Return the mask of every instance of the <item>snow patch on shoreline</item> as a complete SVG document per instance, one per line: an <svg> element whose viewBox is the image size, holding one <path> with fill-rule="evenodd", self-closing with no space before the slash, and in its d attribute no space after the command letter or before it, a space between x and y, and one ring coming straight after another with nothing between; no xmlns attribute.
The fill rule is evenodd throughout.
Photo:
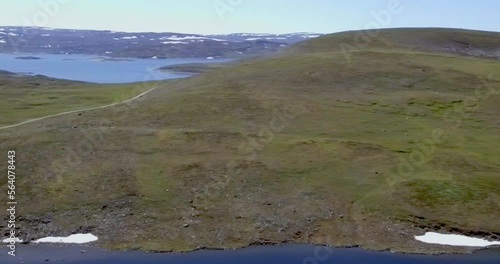
<svg viewBox="0 0 500 264"><path fill-rule="evenodd" d="M83 244L93 242L98 240L98 237L95 236L91 234L74 234L67 237L49 237L43 238L33 241L33 243L59 243L78 244Z"/></svg>
<svg viewBox="0 0 500 264"><path fill-rule="evenodd" d="M421 236L415 236L416 240L426 243L435 244L455 246L478 247L486 247L496 245L500 245L500 241L490 241L483 239L465 236L461 235L445 234L441 234L433 232L428 232Z"/></svg>

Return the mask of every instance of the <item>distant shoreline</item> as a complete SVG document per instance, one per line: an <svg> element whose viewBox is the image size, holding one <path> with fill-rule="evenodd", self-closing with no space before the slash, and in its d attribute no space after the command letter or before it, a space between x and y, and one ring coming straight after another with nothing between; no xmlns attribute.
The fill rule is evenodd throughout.
<svg viewBox="0 0 500 264"><path fill-rule="evenodd" d="M163 71L169 71L178 73L193 74L199 74L209 72L226 67L227 63L190 63L186 64L180 64L164 66L157 69Z"/></svg>
<svg viewBox="0 0 500 264"><path fill-rule="evenodd" d="M26 60L40 60L43 58L32 56L18 56L20 57L16 57L15 59Z"/></svg>

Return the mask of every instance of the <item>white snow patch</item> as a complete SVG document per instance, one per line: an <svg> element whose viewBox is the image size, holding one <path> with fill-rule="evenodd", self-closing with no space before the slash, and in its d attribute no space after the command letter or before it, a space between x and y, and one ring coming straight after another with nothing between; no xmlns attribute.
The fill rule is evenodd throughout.
<svg viewBox="0 0 500 264"><path fill-rule="evenodd" d="M60 243L79 244L83 244L93 242L98 240L98 237L95 236L91 234L74 234L67 237L49 237L43 238L33 241L33 243Z"/></svg>
<svg viewBox="0 0 500 264"><path fill-rule="evenodd" d="M229 43L225 42L224 41L223 45L229 45Z"/></svg>
<svg viewBox="0 0 500 264"><path fill-rule="evenodd" d="M8 33L8 35L15 36L19 36L19 34L13 33Z"/></svg>
<svg viewBox="0 0 500 264"><path fill-rule="evenodd" d="M165 40L172 40L176 41L185 40L205 40L222 41L227 41L223 39L212 38L196 36L190 36L180 37L172 36L170 37L164 37L160 39Z"/></svg>
<svg viewBox="0 0 500 264"><path fill-rule="evenodd" d="M109 51L106 51L105 54L112 54L114 52Z"/></svg>
<svg viewBox="0 0 500 264"><path fill-rule="evenodd" d="M250 41L253 41L261 39L262 38L248 38L244 40Z"/></svg>
<svg viewBox="0 0 500 264"><path fill-rule="evenodd" d="M445 234L441 234L433 232L428 232L421 236L415 236L416 240L426 243L435 244L455 246L479 247L484 247L496 245L500 245L500 241L490 241L483 239L465 236L461 235Z"/></svg>
<svg viewBox="0 0 500 264"><path fill-rule="evenodd" d="M308 38L316 38L322 36L320 35L305 35L303 36L300 37L307 39Z"/></svg>
<svg viewBox="0 0 500 264"><path fill-rule="evenodd" d="M7 42L5 40L1 39L0 38L0 43L5 44Z"/></svg>
<svg viewBox="0 0 500 264"><path fill-rule="evenodd" d="M246 37L244 36L260 36L260 37L273 35L274 34L262 33L245 33L243 34L235 34L237 35Z"/></svg>
<svg viewBox="0 0 500 264"><path fill-rule="evenodd" d="M174 36L170 36L172 37L165 37L161 39L172 40L180 40L197 39L205 39L205 37L190 36L180 37Z"/></svg>
<svg viewBox="0 0 500 264"><path fill-rule="evenodd" d="M166 41L161 43L165 44L188 44L188 42L176 41Z"/></svg>
<svg viewBox="0 0 500 264"><path fill-rule="evenodd" d="M209 60L213 60L215 58L213 57L208 57L205 59Z"/></svg>
<svg viewBox="0 0 500 264"><path fill-rule="evenodd" d="M135 36L125 36L127 37L123 37L120 39L126 39L124 40L133 39L137 39L137 37Z"/></svg>

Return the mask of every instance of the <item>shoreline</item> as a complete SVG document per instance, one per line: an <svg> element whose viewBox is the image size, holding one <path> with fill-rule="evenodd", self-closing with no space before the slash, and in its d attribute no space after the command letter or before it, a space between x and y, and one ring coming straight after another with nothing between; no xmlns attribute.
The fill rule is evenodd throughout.
<svg viewBox="0 0 500 264"><path fill-rule="evenodd" d="M308 246L315 247L326 247L334 249L358 249L370 252L382 253L385 252L393 254L402 255L427 256L465 255L471 255L483 251L496 251L500 252L500 246L476 247L452 246L444 246L448 248L465 249L458 251L416 252L400 250L395 250L390 248L382 249L376 249L359 245L339 245L337 246L319 243L305 243L290 241L285 241L280 243L266 242L253 242L245 246L239 247L229 247L225 248L209 247L199 247L183 251L167 250L163 251L132 249L133 248L118 249L108 248L103 246L98 242L92 242L83 244L65 243L34 243L30 241L28 242L24 242L16 243L16 246L29 247L47 247L70 248L80 247L85 248L91 248L103 250L111 252L138 252L152 254L185 254L194 253L200 251L236 251L256 247ZM0 249L6 248L6 243L0 245ZM443 245L431 244L427 244L430 245L441 246Z"/></svg>

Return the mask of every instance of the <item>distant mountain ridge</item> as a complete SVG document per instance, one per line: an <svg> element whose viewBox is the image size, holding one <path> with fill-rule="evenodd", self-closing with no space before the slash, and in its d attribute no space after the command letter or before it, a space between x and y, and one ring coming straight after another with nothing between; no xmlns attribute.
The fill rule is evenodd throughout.
<svg viewBox="0 0 500 264"><path fill-rule="evenodd" d="M0 53L22 52L58 54L87 54L104 55L112 57L166 58L175 57L222 57L233 58L273 53L294 43L321 36L323 34L310 33L271 34L265 33L242 33L206 35L169 32L162 33L144 32L123 32L96 30L81 30L32 27L22 27L2 26L0 30Z"/></svg>

